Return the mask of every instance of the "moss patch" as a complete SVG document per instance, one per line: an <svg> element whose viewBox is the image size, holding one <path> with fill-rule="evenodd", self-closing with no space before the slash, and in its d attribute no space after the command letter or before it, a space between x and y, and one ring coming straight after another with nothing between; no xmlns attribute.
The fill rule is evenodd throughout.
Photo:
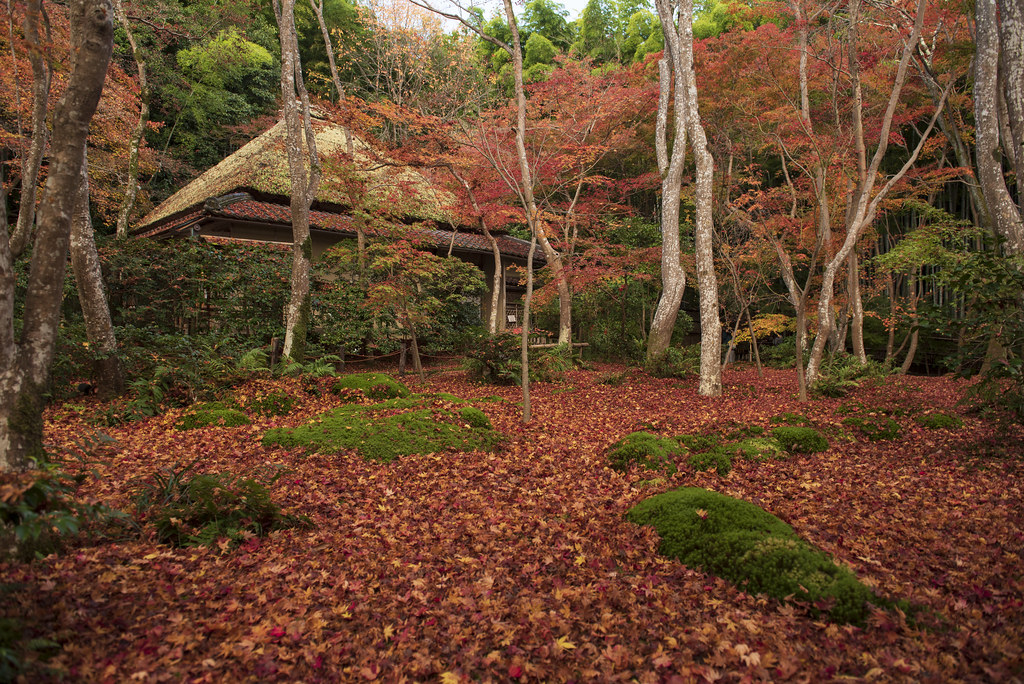
<svg viewBox="0 0 1024 684"><path fill-rule="evenodd" d="M284 392L276 391L265 395L259 396L253 399L247 404L246 408L254 413L258 415L273 416L281 416L289 414L292 410L297 402L295 398Z"/></svg>
<svg viewBox="0 0 1024 684"><path fill-rule="evenodd" d="M487 415L477 408L468 406L460 409L459 414L464 421L474 428L491 429L492 425L490 420Z"/></svg>
<svg viewBox="0 0 1024 684"><path fill-rule="evenodd" d="M503 440L501 435L488 427L465 427L467 420L457 405L464 402L450 395L432 395L420 394L367 406L346 406L321 414L308 424L294 428L280 428L269 430L263 435L263 445L300 446L311 452L332 453L353 449L369 461L389 462L401 456L451 450L455 451L492 450Z"/></svg>
<svg viewBox="0 0 1024 684"><path fill-rule="evenodd" d="M787 425L810 426L811 422L805 415L789 412L785 412L770 419L771 424L772 423Z"/></svg>
<svg viewBox="0 0 1024 684"><path fill-rule="evenodd" d="M859 582L851 571L834 563L830 557L798 537L789 526L776 517L751 503L699 488L683 488L654 496L641 502L627 513L627 519L638 524L653 526L661 536L660 553L677 559L689 567L699 568L736 583L746 591L765 594L781 600L792 599L814 605L817 611L821 601L830 604L829 615L834 621L864 624L871 603L879 602L869 588Z"/></svg>
<svg viewBox="0 0 1024 684"><path fill-rule="evenodd" d="M963 426L963 422L961 418L955 415L947 414L939 412L935 412L918 416L915 420L920 426L930 429L945 429L949 430L958 429Z"/></svg>
<svg viewBox="0 0 1024 684"><path fill-rule="evenodd" d="M334 383L332 391L339 394L348 389L357 390L369 399L377 401L388 399L409 397L411 393L409 389L386 374L378 373L360 373L343 376Z"/></svg>
<svg viewBox="0 0 1024 684"><path fill-rule="evenodd" d="M189 430L208 426L234 427L251 424L250 419L243 413L220 402L194 404L185 415L174 425L177 430Z"/></svg>
<svg viewBox="0 0 1024 684"><path fill-rule="evenodd" d="M649 470L663 470L671 474L678 470L671 458L681 451L677 440L662 437L646 432L634 432L611 445L608 452L609 466L618 471L625 471L632 467L637 465Z"/></svg>
<svg viewBox="0 0 1024 684"><path fill-rule="evenodd" d="M902 432L899 424L894 420L886 416L866 415L862 416L849 416L841 422L856 429L862 436L871 441L893 440L899 438Z"/></svg>
<svg viewBox="0 0 1024 684"><path fill-rule="evenodd" d="M772 430L772 435L780 444L783 448L792 453L813 453L825 451L829 448L828 440L814 429L807 427L778 427Z"/></svg>

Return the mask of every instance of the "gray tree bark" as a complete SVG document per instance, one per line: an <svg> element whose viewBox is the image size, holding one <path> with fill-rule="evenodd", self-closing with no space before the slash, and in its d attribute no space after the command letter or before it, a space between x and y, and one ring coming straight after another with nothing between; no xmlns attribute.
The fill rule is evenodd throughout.
<svg viewBox="0 0 1024 684"><path fill-rule="evenodd" d="M68 9L71 27L72 65L65 93L55 111L48 179L39 211L20 337L14 338L13 256L7 232L0 236L0 345L5 353L0 359L0 471L18 471L29 467L32 458L42 457L43 398L48 386L60 318L60 307L73 213L77 202L89 124L100 99L113 44L113 12L109 0L70 0Z"/></svg>
<svg viewBox="0 0 1024 684"><path fill-rule="evenodd" d="M974 98L978 178L988 212L988 216L997 232L1004 238L1007 251L1013 254L1024 254L1024 220L1006 185L1000 141L999 108L999 68L1002 61L1007 63L1006 68L1019 74L1024 56L1000 55L1008 51L1009 45L1001 50L999 25L996 0L978 0L975 4L976 20L976 44ZM1011 20L1006 19L1007 8L1003 7L1002 21L1007 24L1007 32L1013 26L1022 29L1016 8L1010 10ZM1007 83L1007 89L1017 92L1006 99L1009 111L1009 100L1015 99L1024 85ZM1014 0L1008 0L1003 4L1014 6ZM1017 44L1021 40L1018 33Z"/></svg>
<svg viewBox="0 0 1024 684"><path fill-rule="evenodd" d="M282 54L281 86L286 134L286 149L288 158L291 192L290 203L293 237L290 299L286 311L286 329L283 353L300 363L304 358L310 314L310 273L312 258L312 241L309 228L309 210L319 188L321 169L311 119L309 99L302 78L294 17L295 0L276 0L274 6L279 29Z"/></svg>
<svg viewBox="0 0 1024 684"><path fill-rule="evenodd" d="M46 58L44 43L44 37L40 35L40 23L45 33L45 42L49 41L49 23L42 0L28 0L24 28L26 41L29 46L29 57L33 75L32 137L29 149L22 162L22 172L20 208L14 231L10 239L10 248L14 257L19 256L31 241L32 232L36 218L37 191L41 166L49 134L46 120L52 71Z"/></svg>
<svg viewBox="0 0 1024 684"><path fill-rule="evenodd" d="M103 283L101 265L94 237L94 230L90 213L90 195L87 164L83 164L77 204L72 221L70 248L72 269L74 274L91 354L93 358L91 378L101 397L108 399L124 392L124 378L118 354L117 342L111 319L108 301Z"/></svg>
<svg viewBox="0 0 1024 684"><path fill-rule="evenodd" d="M682 72L677 66L674 44L679 40L673 29L673 11L670 0L655 0L665 38L665 55L659 62L659 98L656 123L655 143L662 190L661 222L662 242L661 268L662 272L662 293L652 319L647 341L647 363L654 363L664 355L669 347L686 283L686 273L681 264L679 214L682 178L686 149L686 109L683 104L685 85ZM667 132L670 102L673 110L674 132L671 157L668 152L669 144Z"/></svg>
<svg viewBox="0 0 1024 684"><path fill-rule="evenodd" d="M128 177L125 184L125 193L120 206L116 226L116 237L123 239L128 237L129 224L136 200L139 188L138 178L140 149L149 119L149 95L146 60L136 41L126 14L120 0L114 0L114 7L117 18L125 32L136 64L140 87L140 110L139 119L130 139L129 148Z"/></svg>

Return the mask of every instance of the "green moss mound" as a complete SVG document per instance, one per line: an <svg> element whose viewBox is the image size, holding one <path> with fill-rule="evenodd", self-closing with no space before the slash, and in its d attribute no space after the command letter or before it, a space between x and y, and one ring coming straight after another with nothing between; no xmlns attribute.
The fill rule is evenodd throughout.
<svg viewBox="0 0 1024 684"><path fill-rule="evenodd" d="M462 401L450 395L432 395L420 394L367 406L349 405L321 414L308 424L294 428L280 428L269 430L264 434L262 444L289 447L305 447L309 452L335 453L352 448L368 460L388 463L402 456L452 450L456 451L493 450L504 438L490 427L464 425L469 421L458 406Z"/></svg>
<svg viewBox="0 0 1024 684"><path fill-rule="evenodd" d="M358 373L341 377L332 387L333 392L340 393L347 389L352 389L360 391L369 399L377 401L395 398L405 398L411 395L410 390L405 386L386 374L378 373Z"/></svg>
<svg viewBox="0 0 1024 684"><path fill-rule="evenodd" d="M772 437L752 437L727 446L733 450L735 454L747 460L758 461L765 461L775 459L784 459L787 455L786 451L778 440Z"/></svg>
<svg viewBox="0 0 1024 684"><path fill-rule="evenodd" d="M963 422L961 418L955 415L947 414L939 412L935 412L918 416L915 420L920 426L930 429L945 429L949 430L958 429L963 426Z"/></svg>
<svg viewBox="0 0 1024 684"><path fill-rule="evenodd" d="M856 429L862 436L871 441L897 440L902 434L901 426L894 420L886 416L849 416L841 422Z"/></svg>
<svg viewBox="0 0 1024 684"><path fill-rule="evenodd" d="M637 524L653 526L661 536L660 553L677 559L689 567L699 568L735 583L746 591L765 594L781 600L793 599L817 606L827 603L829 616L837 622L864 624L871 603L879 602L871 590L859 582L851 571L834 563L830 557L798 537L789 526L776 517L751 503L699 488L682 488L654 496L641 502L627 513L627 519Z"/></svg>
<svg viewBox="0 0 1024 684"><path fill-rule="evenodd" d="M678 470L671 458L681 450L677 441L669 438L665 438L646 432L636 432L628 435L610 446L608 452L609 466L618 471L625 471L634 466L638 465L649 470L663 470L671 474Z"/></svg>
<svg viewBox="0 0 1024 684"><path fill-rule="evenodd" d="M770 419L771 424L772 423L787 425L807 426L811 426L811 422L805 415L789 412L785 412Z"/></svg>
<svg viewBox="0 0 1024 684"><path fill-rule="evenodd" d="M705 435L682 435L677 438L678 442L689 451L694 452L706 451L714 448L720 444L722 440L721 436L716 434L709 434Z"/></svg>
<svg viewBox="0 0 1024 684"><path fill-rule="evenodd" d="M814 429L807 427L789 427L785 426L772 429L772 435L780 444L783 448L792 453L813 453L825 451L830 447L826 438Z"/></svg>
<svg viewBox="0 0 1024 684"><path fill-rule="evenodd" d="M722 476L728 475L732 468L732 454L727 450L717 447L711 450L692 454L687 458L688 464L697 471L703 471L715 469L718 474Z"/></svg>
<svg viewBox="0 0 1024 684"><path fill-rule="evenodd" d="M491 429L492 427L491 421L485 413L479 409L467 406L460 409L459 414L464 421L474 428Z"/></svg>
<svg viewBox="0 0 1024 684"><path fill-rule="evenodd" d="M222 403L216 402L194 404L188 412L174 425L177 430L189 430L204 427L214 426L225 427L234 427L251 424L250 419L243 413Z"/></svg>

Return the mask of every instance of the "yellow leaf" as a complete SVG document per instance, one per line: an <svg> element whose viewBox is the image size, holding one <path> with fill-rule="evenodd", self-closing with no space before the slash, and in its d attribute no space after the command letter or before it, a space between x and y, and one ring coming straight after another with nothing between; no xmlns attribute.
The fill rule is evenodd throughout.
<svg viewBox="0 0 1024 684"><path fill-rule="evenodd" d="M569 640L568 636L564 636L556 639L556 645L562 650L570 650L576 648L575 644Z"/></svg>
<svg viewBox="0 0 1024 684"><path fill-rule="evenodd" d="M383 634L385 639L390 639L394 634L394 630L393 626L389 624L385 626L383 630Z"/></svg>
<svg viewBox="0 0 1024 684"><path fill-rule="evenodd" d="M460 678L456 674L449 671L442 673L440 679L443 684L459 684Z"/></svg>

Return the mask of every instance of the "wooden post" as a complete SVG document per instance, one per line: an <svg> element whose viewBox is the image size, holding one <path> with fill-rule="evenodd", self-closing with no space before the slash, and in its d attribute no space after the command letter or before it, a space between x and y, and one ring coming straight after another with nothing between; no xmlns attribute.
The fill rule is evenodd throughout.
<svg viewBox="0 0 1024 684"><path fill-rule="evenodd" d="M345 368L345 346L340 344L337 356L339 357L339 361L335 363L335 368L336 372L343 372Z"/></svg>
<svg viewBox="0 0 1024 684"><path fill-rule="evenodd" d="M280 340L276 337L272 337L270 344L270 358L269 365L272 370L277 364L279 360L281 345Z"/></svg>

